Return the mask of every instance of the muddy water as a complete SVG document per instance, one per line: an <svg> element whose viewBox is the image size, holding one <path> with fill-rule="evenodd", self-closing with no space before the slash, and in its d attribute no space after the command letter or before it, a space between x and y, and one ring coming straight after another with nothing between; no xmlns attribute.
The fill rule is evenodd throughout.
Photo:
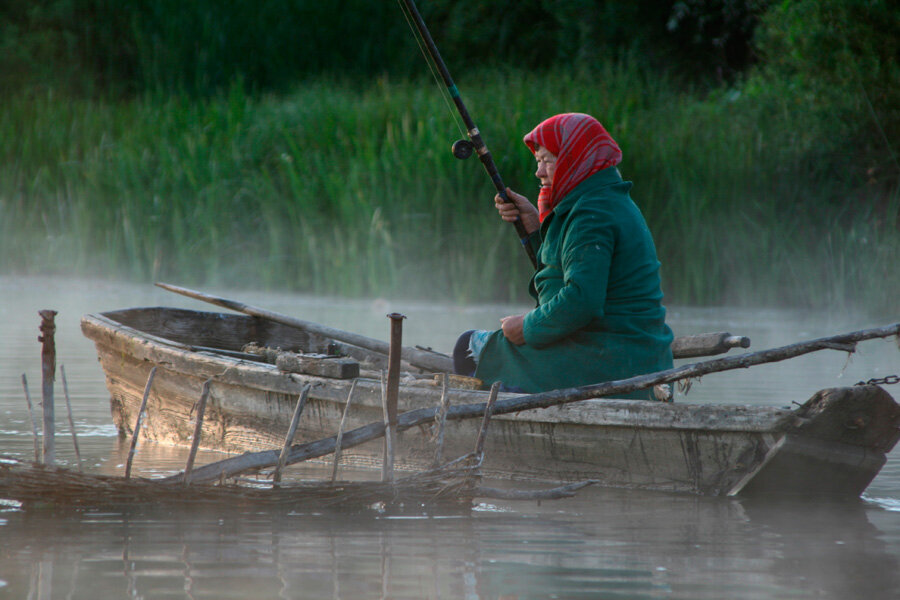
<svg viewBox="0 0 900 600"><path fill-rule="evenodd" d="M549 502L484 503L466 515L394 516L374 512L352 515L219 511L62 512L18 509L15 505L0 506L0 598L470 598L900 598L900 451L896 451L860 501L834 504L815 498L767 502L587 488L575 498ZM135 306L165 305L207 310L206 305L145 285L8 277L0 279L0 453L30 458L34 445L20 377L25 373L34 397L40 390L39 308L56 308L58 363L64 365L85 469L120 473L128 450L111 425L103 377L91 343L81 336L78 321L83 313ZM708 376L677 397L677 402L785 405L803 401L819 389L900 372L900 353L893 342L865 342L851 359L839 352L820 353L782 363ZM227 290L207 290L277 311L387 340L389 311L405 313L404 341L447 351L461 329L494 327L499 317L527 308L516 306L451 307L379 300L353 301ZM804 311L670 308L670 322L678 334L724 329L750 336L758 349L892 322L852 313L829 314ZM184 466L184 451L142 443L135 466L142 474L171 472ZM57 423L59 462L75 464L64 412ZM219 458L206 452L197 461ZM886 387L897 398L900 386Z"/></svg>

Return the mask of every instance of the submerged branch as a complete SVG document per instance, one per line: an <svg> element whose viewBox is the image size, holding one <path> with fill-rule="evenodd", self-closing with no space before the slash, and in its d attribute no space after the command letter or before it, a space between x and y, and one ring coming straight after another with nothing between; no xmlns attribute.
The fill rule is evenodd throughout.
<svg viewBox="0 0 900 600"><path fill-rule="evenodd" d="M591 479L548 489L538 490L500 489L501 488L481 487L475 488L475 496L486 498L508 500L535 500L556 499L570 497L574 496L576 491L585 487L599 482L599 480Z"/></svg>

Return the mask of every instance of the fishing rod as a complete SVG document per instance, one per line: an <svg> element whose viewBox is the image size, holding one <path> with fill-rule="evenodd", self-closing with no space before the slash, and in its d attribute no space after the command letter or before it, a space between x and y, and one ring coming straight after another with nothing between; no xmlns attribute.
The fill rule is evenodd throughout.
<svg viewBox="0 0 900 600"><path fill-rule="evenodd" d="M509 199L506 189L491 155L484 142L480 133L463 102L458 89L455 84L426 25L413 0L402 0L404 6L411 16L431 58L437 67L444 82L465 125L469 140L458 140L452 146L452 155L461 160L467 159L476 151L502 200L506 203L513 202ZM537 261L534 251L529 242L529 235L519 217L513 222L523 248L531 262L533 267L537 268Z"/></svg>

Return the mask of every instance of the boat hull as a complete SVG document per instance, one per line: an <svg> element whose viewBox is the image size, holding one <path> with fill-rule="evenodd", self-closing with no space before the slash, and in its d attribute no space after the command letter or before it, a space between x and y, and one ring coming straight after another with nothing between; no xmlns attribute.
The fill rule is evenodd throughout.
<svg viewBox="0 0 900 600"><path fill-rule="evenodd" d="M822 493L858 496L878 472L897 439L900 406L877 385L825 390L796 410L747 406L707 406L628 400L585 400L548 408L495 416L490 423L482 469L486 477L559 483L592 479L609 486L711 494ZM332 341L250 317L152 307L85 316L82 322L83 333L95 342L110 394L113 419L123 436L132 433L151 368L157 368L140 436L166 444L189 445L193 434L192 411L205 381L212 378L201 438L202 447L234 453L281 448L302 387L310 385L309 397L293 443L298 444L336 435L353 386L345 431L382 420L381 383L376 378L338 379L278 371L278 367L195 349L209 346L237 350L249 340L285 348L292 346L318 350ZM415 471L432 465L436 458L435 425L412 427L400 433L396 448L395 468ZM447 421L441 458L447 460L472 451L480 424L479 418ZM441 389L434 381L408 379L400 386L399 411L440 406ZM380 469L384 451L381 439L343 450L341 465ZM487 392L450 389L450 405L485 403Z"/></svg>

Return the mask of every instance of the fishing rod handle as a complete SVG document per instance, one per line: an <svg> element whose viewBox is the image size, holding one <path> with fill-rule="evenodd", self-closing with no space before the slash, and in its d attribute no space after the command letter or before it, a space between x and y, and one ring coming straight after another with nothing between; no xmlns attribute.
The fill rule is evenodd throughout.
<svg viewBox="0 0 900 600"><path fill-rule="evenodd" d="M490 152L483 140L477 127L472 126L467 133L478 155L494 186L504 203L512 202L509 198L505 186ZM521 244L533 267L537 268L538 264L536 255L529 241L530 235L526 230L520 216L513 223Z"/></svg>
<svg viewBox="0 0 900 600"><path fill-rule="evenodd" d="M536 255L530 241L530 233L526 230L521 217L517 217L517 219L512 223L519 238L521 244L533 267L533 268L537 269L538 264ZM499 192L501 199L506 203L510 203L512 202L505 190Z"/></svg>
<svg viewBox="0 0 900 600"><path fill-rule="evenodd" d="M505 185L502 180L490 153L481 139L476 127L474 130L469 132L470 137L481 160L493 183L498 194L505 203L513 203L509 197ZM530 243L530 234L527 232L520 216L512 223L521 243L533 267L537 268L538 264L536 255Z"/></svg>
<svg viewBox="0 0 900 600"><path fill-rule="evenodd" d="M483 140L477 128L473 126L467 133L483 165L502 200L506 203L512 202L509 198L505 186L490 152ZM526 230L520 216L513 223L521 244L533 267L538 268L537 258L529 240L530 235Z"/></svg>

